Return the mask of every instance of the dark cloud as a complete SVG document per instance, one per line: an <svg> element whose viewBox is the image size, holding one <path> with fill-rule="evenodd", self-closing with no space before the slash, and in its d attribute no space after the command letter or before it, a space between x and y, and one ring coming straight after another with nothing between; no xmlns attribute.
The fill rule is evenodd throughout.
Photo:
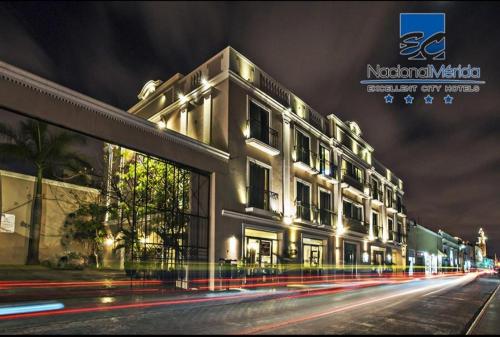
<svg viewBox="0 0 500 337"><path fill-rule="evenodd" d="M365 137L376 149L375 155L405 181L406 201L411 216L418 217L428 226L436 230L441 228L474 241L479 226L485 229L490 239L490 246L500 253L500 172L500 151L499 85L500 69L497 65L500 8L496 4L447 2L309 3L158 3L154 2L58 3L4 3L0 8L0 59L124 109L132 105L141 86L148 79L166 79L177 72L186 73L227 45L233 46L323 114L334 113L344 120L356 120L361 126ZM410 107L402 103L385 105L380 95L368 94L358 82L366 76L366 63L386 65L405 63L398 55L398 21L400 12L428 12L443 11L447 14L447 63L481 65L482 76L487 82L480 93L457 95L454 105L434 104L430 106L419 102Z"/></svg>

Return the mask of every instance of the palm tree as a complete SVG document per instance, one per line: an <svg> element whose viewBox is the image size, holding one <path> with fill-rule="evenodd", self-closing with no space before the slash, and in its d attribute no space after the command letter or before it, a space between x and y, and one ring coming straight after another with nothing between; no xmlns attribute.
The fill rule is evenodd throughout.
<svg viewBox="0 0 500 337"><path fill-rule="evenodd" d="M30 225L27 264L39 264L39 247L43 205L42 192L42 184L44 177L55 175L63 170L68 170L72 172L82 172L91 166L71 148L75 145L85 144L85 138L79 134L64 132L53 133L49 132L47 124L33 120L20 121L17 131L5 124L0 123L0 136L7 141L0 144L0 155L6 159L19 160L29 165L36 171Z"/></svg>

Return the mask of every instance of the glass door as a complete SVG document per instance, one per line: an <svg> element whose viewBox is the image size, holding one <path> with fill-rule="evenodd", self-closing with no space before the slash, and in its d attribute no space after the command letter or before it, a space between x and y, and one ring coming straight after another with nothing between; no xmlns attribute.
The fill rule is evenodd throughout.
<svg viewBox="0 0 500 337"><path fill-rule="evenodd" d="M304 276L318 276L322 274L323 250L323 244L321 240L317 240L305 238L303 240L303 272Z"/></svg>
<svg viewBox="0 0 500 337"><path fill-rule="evenodd" d="M346 274L355 275L357 272L357 253L356 244L344 243L344 269Z"/></svg>
<svg viewBox="0 0 500 337"><path fill-rule="evenodd" d="M320 191L319 205L320 211L320 224L324 225L331 226L332 222L331 201L331 194L323 191Z"/></svg>
<svg viewBox="0 0 500 337"><path fill-rule="evenodd" d="M267 144L269 144L269 112L253 102L250 102L250 137L258 139Z"/></svg>
<svg viewBox="0 0 500 337"><path fill-rule="evenodd" d="M249 183L249 206L267 210L269 210L269 170L253 162L250 162Z"/></svg>
<svg viewBox="0 0 500 337"><path fill-rule="evenodd" d="M297 131L296 134L296 150L297 160L302 162L308 165L311 165L310 159L309 144L309 138L301 133L302 132Z"/></svg>
<svg viewBox="0 0 500 337"><path fill-rule="evenodd" d="M309 186L297 181L297 213L298 217L304 220L311 221L310 202L310 188Z"/></svg>

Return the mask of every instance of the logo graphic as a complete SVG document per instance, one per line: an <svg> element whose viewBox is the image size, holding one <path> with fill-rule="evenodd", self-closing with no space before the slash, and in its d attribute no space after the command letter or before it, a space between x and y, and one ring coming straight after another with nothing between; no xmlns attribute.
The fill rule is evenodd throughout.
<svg viewBox="0 0 500 337"><path fill-rule="evenodd" d="M435 104L453 105L460 95L478 93L485 81L481 79L481 70L479 66L467 63L449 64L442 62L445 58L445 13L400 13L399 37L400 35L399 51L400 55L410 60L428 61L410 65L394 64L396 65L367 64L366 73L366 78L359 82L365 86L368 93L377 93L383 95L385 104L426 107L430 107Z"/></svg>
<svg viewBox="0 0 500 337"><path fill-rule="evenodd" d="M445 13L400 13L400 55L408 57L408 60L445 60Z"/></svg>

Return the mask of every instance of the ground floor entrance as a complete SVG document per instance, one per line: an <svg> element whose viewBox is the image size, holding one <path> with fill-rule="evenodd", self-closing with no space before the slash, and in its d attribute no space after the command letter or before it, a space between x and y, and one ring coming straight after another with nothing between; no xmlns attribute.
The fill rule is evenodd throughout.
<svg viewBox="0 0 500 337"><path fill-rule="evenodd" d="M302 251L303 249L303 275L307 277L308 276L321 276L323 273L323 255L324 257L323 248L323 241L321 240L307 238L303 238Z"/></svg>

